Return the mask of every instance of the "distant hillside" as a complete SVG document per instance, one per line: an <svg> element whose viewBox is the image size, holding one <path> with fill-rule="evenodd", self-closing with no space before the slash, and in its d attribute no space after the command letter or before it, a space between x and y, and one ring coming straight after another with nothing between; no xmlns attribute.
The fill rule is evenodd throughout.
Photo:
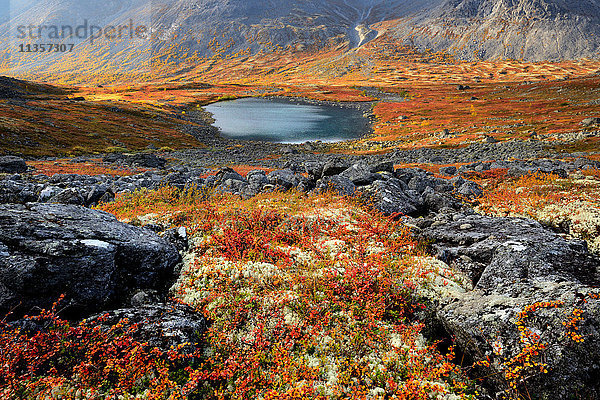
<svg viewBox="0 0 600 400"><path fill-rule="evenodd" d="M0 76L0 99L19 99L28 98L34 96L63 95L69 94L69 92L65 90L53 86L34 83L20 80L2 76Z"/></svg>
<svg viewBox="0 0 600 400"><path fill-rule="evenodd" d="M600 54L600 0L449 0L434 8L427 10L408 20L401 21L391 30L394 37L398 40L411 43L420 48L431 48L435 50L446 50L461 59L521 59L529 61L577 59L582 58L598 58Z"/></svg>
<svg viewBox="0 0 600 400"><path fill-rule="evenodd" d="M440 0L306 0L301 2L288 0L224 0L214 1L164 0L155 3L153 13L156 17L154 24L155 28L164 35L171 35L175 32L185 35L189 35L198 40L198 44L194 43L194 50L210 53L212 48L227 47L228 51L235 52L247 49L253 52L287 48L295 51L347 44L351 49L364 44L377 36L377 32L369 29L369 25L382 21L411 15L435 5Z"/></svg>
<svg viewBox="0 0 600 400"><path fill-rule="evenodd" d="M190 54L206 57L234 55L242 56L265 52L300 52L325 49L353 50L371 42L389 41L423 50L445 51L460 59L516 59L530 61L600 58L600 0L305 0L301 1L283 0L130 0L108 1L99 6L95 0L16 0L11 2L10 23L0 24L0 33L16 26L34 23L38 25L88 22L104 26L131 22L148 26L154 37L151 46L140 41L126 43L120 47L114 45L108 50L122 58L116 64L136 66L154 54L174 53L186 57ZM42 61L20 64L22 68L43 65ZM99 57L93 55L83 63L86 68ZM74 55L46 55L54 62L60 58ZM78 55L86 43L78 43ZM78 63L73 57L68 63Z"/></svg>

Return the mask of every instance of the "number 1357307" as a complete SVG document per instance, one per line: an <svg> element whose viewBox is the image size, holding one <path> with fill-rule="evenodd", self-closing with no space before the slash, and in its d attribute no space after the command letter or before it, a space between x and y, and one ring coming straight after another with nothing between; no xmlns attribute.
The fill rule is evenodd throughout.
<svg viewBox="0 0 600 400"><path fill-rule="evenodd" d="M19 51L22 52L32 53L37 52L72 52L75 44L52 44L19 44Z"/></svg>

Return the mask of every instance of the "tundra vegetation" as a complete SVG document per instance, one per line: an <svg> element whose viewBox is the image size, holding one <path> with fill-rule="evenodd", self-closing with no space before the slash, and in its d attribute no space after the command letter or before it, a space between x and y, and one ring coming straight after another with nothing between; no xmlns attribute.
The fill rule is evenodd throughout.
<svg viewBox="0 0 600 400"><path fill-rule="evenodd" d="M433 193L444 186L456 198L456 181L468 179L470 191L457 207L479 216L523 218L558 241L578 244L581 253L596 259L600 253L600 172L596 163L563 171L517 171L510 168L468 168L472 161L501 161L494 151L534 148L555 161L570 163L599 161L600 61L529 62L522 60L460 60L448 52L410 47L383 35L355 50L343 46L285 47L257 35L245 37L250 47L231 51L235 43L218 35L208 42L209 56L187 51L188 39L176 37L151 55L125 55L117 61L102 58L103 47L86 48L57 62L51 71L35 67L35 57L16 67L0 56L0 74L17 78L0 78L0 153L27 158L22 175L0 174L2 191L17 190L19 198L42 197L21 189L23 179L52 187L48 199L64 188L69 175L116 178L162 182L116 193L107 188L89 204L125 223L162 232L185 228L187 245L180 249L182 262L167 296L169 302L186 305L207 319L207 330L190 342L163 348L139 337L144 324L125 319L110 325L108 313L82 320L64 318L62 297L52 306L18 318L10 313L0 321L0 397L10 399L429 399L533 399L546 376L552 376L556 354L590 354L595 363L600 355L586 350L597 342L599 289L583 284L563 299L553 298L540 288L529 304L511 303L502 321L514 335L511 343L501 341L502 332L473 334L487 350L475 355L455 344L436 314L444 298L484 293L491 307L504 301L497 293L478 289L478 281L448 261L464 242L440 255L422 231L466 217L453 208L447 222L426 220L427 215L384 214L370 207L359 194L343 196L332 183L330 190L284 190L270 183L252 197L187 184L172 185L160 170L167 162L175 175L193 165L205 168L197 180L210 179L225 165L244 178L253 170L269 172L283 168L299 179L325 179L340 173L314 175L299 159L332 161L364 159L390 161L391 171L367 171L369 182L400 181L398 169L418 168L429 173L422 188L420 175L398 186L405 192ZM372 133L351 142L286 146L259 144L261 156L247 160L253 144L224 141L214 131L201 106L219 101L258 96L300 98L317 102L358 104L372 121ZM132 152L164 163L161 167L126 163ZM123 69L118 64L130 66L146 56L149 68ZM418 159L392 163L413 151L426 151ZM454 258L469 265L481 262L463 254ZM13 250L0 241L0 257ZM343 182L354 191L359 185L347 177ZM524 251L520 244L510 242L513 251ZM417 33L437 36L422 26ZM458 228L466 232L473 227L466 222ZM450 27L440 38L454 37ZM450 162L448 154L462 154ZM488 151L483 157L472 148ZM251 51L256 41L262 50Z"/></svg>

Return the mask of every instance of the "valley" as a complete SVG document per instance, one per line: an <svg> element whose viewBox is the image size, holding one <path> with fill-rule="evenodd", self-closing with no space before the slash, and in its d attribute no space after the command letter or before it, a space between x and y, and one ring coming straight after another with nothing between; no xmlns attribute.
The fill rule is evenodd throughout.
<svg viewBox="0 0 600 400"><path fill-rule="evenodd" d="M599 399L600 393L600 4L597 0L566 1L560 0L317 0L295 1L188 0L40 1L13 0L0 20L0 398L11 400L102 400L125 399L186 400L307 399L330 400L464 400ZM97 26L105 35L73 39L73 52L20 52L13 28L30 25ZM122 24L147 28L148 37L109 38L105 33Z"/></svg>

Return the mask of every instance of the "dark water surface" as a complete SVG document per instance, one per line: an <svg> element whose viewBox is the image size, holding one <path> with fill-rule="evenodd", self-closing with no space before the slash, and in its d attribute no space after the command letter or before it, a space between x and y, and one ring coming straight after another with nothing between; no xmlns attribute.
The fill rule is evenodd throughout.
<svg viewBox="0 0 600 400"><path fill-rule="evenodd" d="M214 126L220 129L221 135L226 138L246 140L255 140L285 143L299 143L318 140L325 142L333 142L358 138L365 134L369 128L368 120L363 116L363 111L357 108L325 105L302 104L292 100L259 98L246 98L229 101L214 103L204 107L206 111L210 112L215 120Z"/></svg>

